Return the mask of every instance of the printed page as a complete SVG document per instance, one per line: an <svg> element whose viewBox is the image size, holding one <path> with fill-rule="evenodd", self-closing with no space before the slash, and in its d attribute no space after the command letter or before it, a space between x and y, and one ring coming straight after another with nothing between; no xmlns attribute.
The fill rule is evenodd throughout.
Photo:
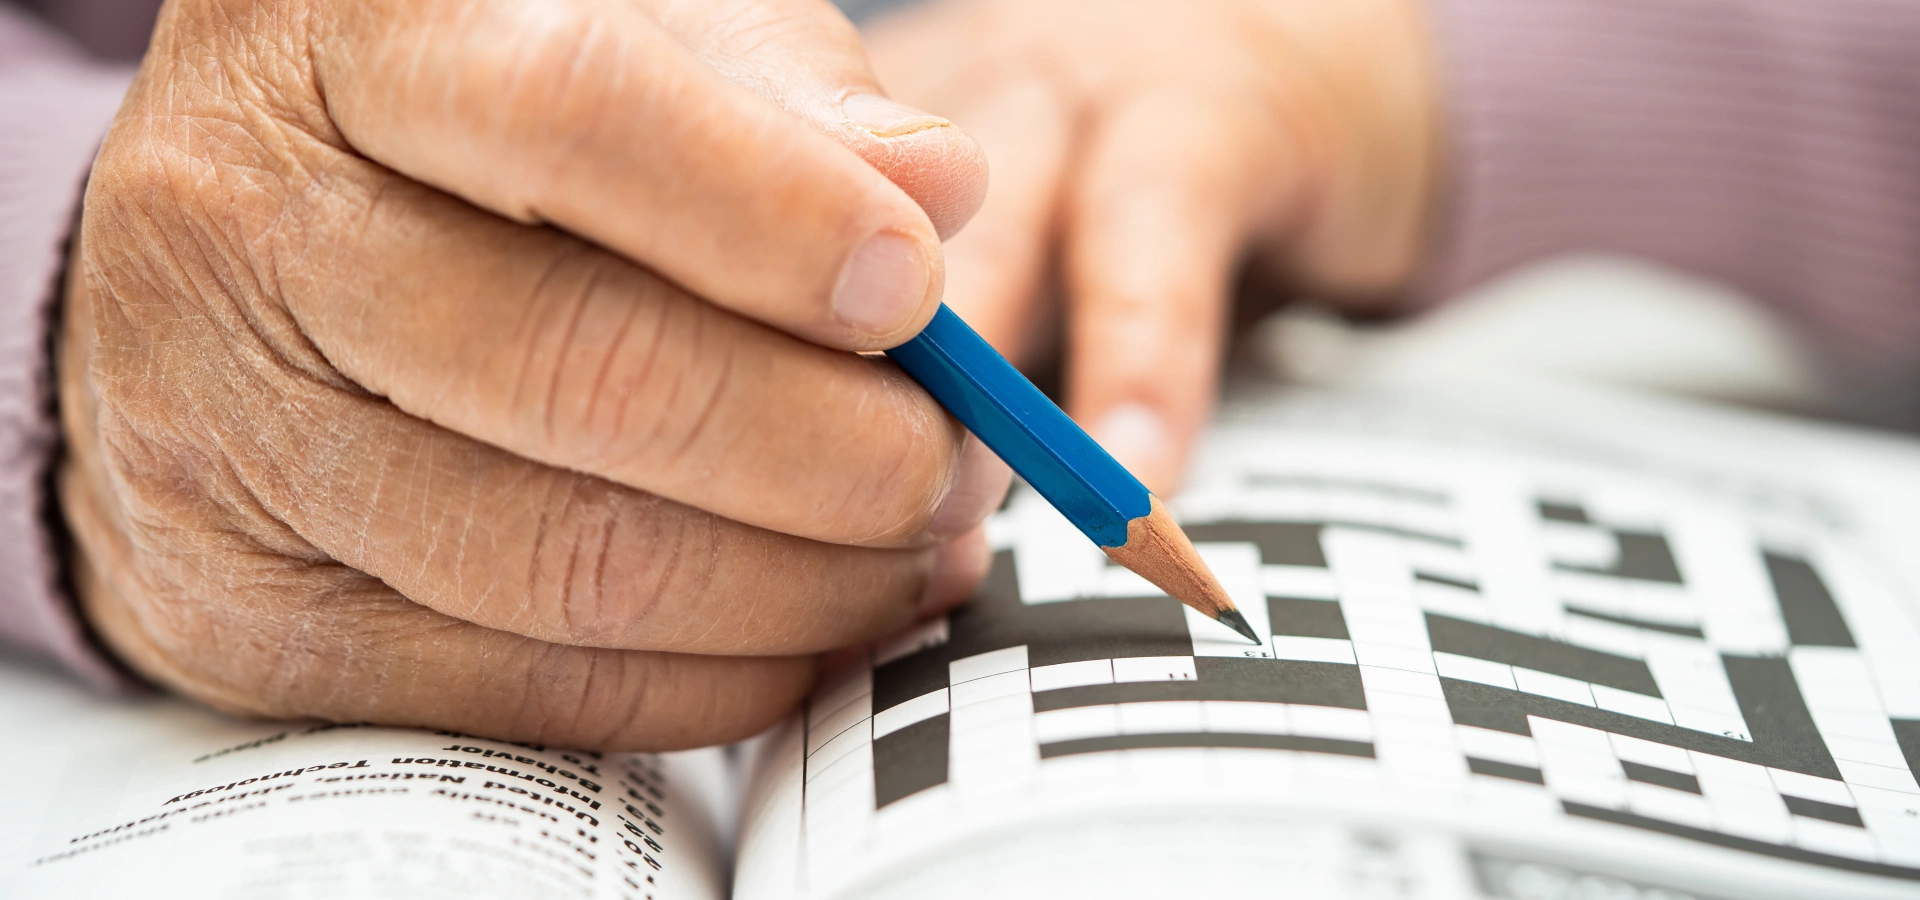
<svg viewBox="0 0 1920 900"><path fill-rule="evenodd" d="M832 678L786 731L766 739L745 815L737 883L739 897L974 896L1604 897L1912 897L1920 894L1920 553L1920 445L1782 420L1596 395L1530 392L1406 398L1295 394L1242 398L1213 433L1175 510L1244 614L1269 639L1255 647L1112 564L1033 493L1019 493L990 527L998 555L972 605L874 650L870 663Z"/></svg>
<svg viewBox="0 0 1920 900"><path fill-rule="evenodd" d="M0 662L0 713L10 725L0 771L9 802L0 842L0 880L9 898L141 897L220 898L590 898L594 900L715 900L722 896L725 872L718 833L730 770L719 750L695 754L605 756L416 730L299 723L239 723L170 698L108 700L23 662Z"/></svg>

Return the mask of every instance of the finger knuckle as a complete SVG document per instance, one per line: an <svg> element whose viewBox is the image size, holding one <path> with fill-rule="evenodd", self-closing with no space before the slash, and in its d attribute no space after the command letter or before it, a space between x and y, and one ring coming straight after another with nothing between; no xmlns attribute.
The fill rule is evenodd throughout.
<svg viewBox="0 0 1920 900"><path fill-rule="evenodd" d="M495 201L509 216L524 221L544 220L543 208L550 202L552 183L577 167L582 148L594 146L605 129L611 127L609 109L632 108L632 93L649 86L632 84L627 77L640 53L623 29L607 27L566 10L563 4L549 4L548 15L512 30L493 26L474 36L460 73L450 82L423 83L415 104L425 109L447 109L445 97L454 96L449 112L470 126L479 125L501 146L513 148L513 158L525 161L523 176L504 180L500 188L508 193ZM440 40L440 35L425 35L423 39Z"/></svg>
<svg viewBox="0 0 1920 900"><path fill-rule="evenodd" d="M530 666L542 687L530 693L521 719L537 723L535 740L564 742L569 746L596 747L606 745L634 720L658 716L659 710L649 710L650 689L657 666L649 658L616 652L584 651L571 647L548 645L535 651Z"/></svg>
<svg viewBox="0 0 1920 900"><path fill-rule="evenodd" d="M699 450L711 450L720 411L734 387L734 372L741 362L735 342L714 327L715 315L615 261L596 260L543 278L533 305L548 310L546 322L529 338L515 392L522 410L546 446L578 468L601 473L643 470L658 474L699 468Z"/></svg>
<svg viewBox="0 0 1920 900"><path fill-rule="evenodd" d="M118 362L195 390L183 396L200 397L245 383L242 371L289 363L310 377L337 384L342 382L307 340L283 303L287 278L297 282L325 264L312 258L312 225L337 209L338 177L287 178L241 124L202 116L191 126L207 135L189 143L177 134L132 133L109 139L90 187L82 221L80 272L112 314L102 319L123 326L110 346L130 351ZM209 363L231 370L209 378Z"/></svg>
<svg viewBox="0 0 1920 900"><path fill-rule="evenodd" d="M868 388L879 395L858 404L866 411L860 419L884 419L865 434L886 436L881 440L863 440L845 451L866 459L866 464L857 466L833 504L824 509L830 521L849 524L856 529L848 538L854 543L884 543L912 535L925 526L954 482L965 433L929 399L925 400L888 379Z"/></svg>
<svg viewBox="0 0 1920 900"><path fill-rule="evenodd" d="M581 480L563 486L534 524L525 595L530 616L527 632L556 643L597 647L674 647L682 638L679 623L660 621L667 605L687 607L710 592L716 573L714 549L721 540L712 527L669 503L607 484Z"/></svg>
<svg viewBox="0 0 1920 900"><path fill-rule="evenodd" d="M376 586L375 580L340 566L312 567L264 554L232 553L219 535L204 532L193 547L148 548L136 570L116 574L113 598L93 598L91 606L114 602L124 608L117 613L97 617L110 644L141 673L182 693L232 714L281 717L336 714L326 701L329 687L354 683L351 642L340 640L341 622L362 630L375 626L376 617L355 614L343 588L348 580Z"/></svg>

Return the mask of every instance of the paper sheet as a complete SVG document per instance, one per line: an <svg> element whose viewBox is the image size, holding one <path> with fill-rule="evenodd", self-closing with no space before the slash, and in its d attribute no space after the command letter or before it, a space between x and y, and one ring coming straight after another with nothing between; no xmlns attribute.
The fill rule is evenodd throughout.
<svg viewBox="0 0 1920 900"><path fill-rule="evenodd" d="M161 898L591 898L597 900L714 900L723 894L716 793L732 775L719 751L673 756L603 756L405 729L233 721L171 698L115 699L91 695L57 675L10 659L0 663L0 718L10 723L0 773L9 801L0 838L0 881L8 898L148 897Z"/></svg>
<svg viewBox="0 0 1920 900"><path fill-rule="evenodd" d="M826 683L791 729L763 746L768 765L750 796L738 896L1253 896L1532 897L1565 896L1832 897L1916 896L1920 885L1920 596L1909 543L1920 524L1920 453L1909 443L1747 416L1575 395L1374 399L1293 394L1241 402L1212 435L1176 511L1250 621L1274 637L1255 648L1113 566L1032 493L1019 496L993 525L996 565L975 604L874 650L873 662Z"/></svg>

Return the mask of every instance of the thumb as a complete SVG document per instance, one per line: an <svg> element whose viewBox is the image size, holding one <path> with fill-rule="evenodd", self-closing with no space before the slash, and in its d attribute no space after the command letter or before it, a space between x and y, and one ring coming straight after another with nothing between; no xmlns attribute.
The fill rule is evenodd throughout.
<svg viewBox="0 0 1920 900"><path fill-rule="evenodd" d="M888 99L873 74L857 29L828 0L653 0L654 12L665 28L722 75L815 125L862 157L921 205L943 240L957 232L980 208L987 186L986 157L976 142L948 121Z"/></svg>

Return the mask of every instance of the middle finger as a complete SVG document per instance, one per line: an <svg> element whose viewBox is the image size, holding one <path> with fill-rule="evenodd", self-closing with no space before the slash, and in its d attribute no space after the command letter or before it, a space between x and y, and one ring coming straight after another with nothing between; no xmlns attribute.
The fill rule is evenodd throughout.
<svg viewBox="0 0 1920 900"><path fill-rule="evenodd" d="M759 527L834 543L904 546L959 533L986 516L985 504L934 518L952 491L965 431L888 362L818 347L699 301L657 276L567 235L512 224L360 161L346 160L322 207L307 211L286 252L325 263L286 270L278 287L301 329L340 372L416 416L547 465L588 473Z"/></svg>
<svg viewBox="0 0 1920 900"><path fill-rule="evenodd" d="M242 425L220 431L249 497L326 557L376 577L415 603L480 626L557 644L635 650L764 655L816 652L878 637L910 622L923 602L942 603L956 586L931 583L937 549L867 549L823 543L756 528L583 474L534 463L405 414L383 401L299 377L270 373L269 410L243 399L222 411ZM259 446L280 448L273 456L254 451Z"/></svg>

